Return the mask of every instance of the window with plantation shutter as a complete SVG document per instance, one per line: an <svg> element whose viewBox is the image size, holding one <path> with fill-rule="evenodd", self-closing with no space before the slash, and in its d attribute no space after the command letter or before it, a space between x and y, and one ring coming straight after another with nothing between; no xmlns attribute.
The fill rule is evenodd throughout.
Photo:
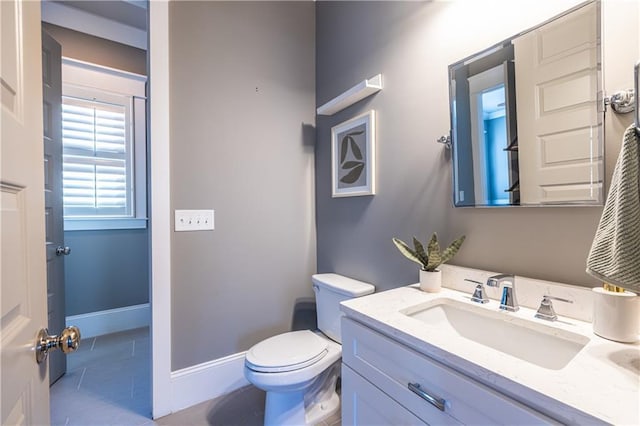
<svg viewBox="0 0 640 426"><path fill-rule="evenodd" d="M144 97L146 77L63 58L62 134L63 154L63 201L66 230L97 229L118 229L146 227L146 101Z"/></svg>
<svg viewBox="0 0 640 426"><path fill-rule="evenodd" d="M130 113L127 105L108 103L95 100L87 100L64 96L62 109L63 131L63 187L65 216L132 216L131 160L130 133L129 129Z"/></svg>

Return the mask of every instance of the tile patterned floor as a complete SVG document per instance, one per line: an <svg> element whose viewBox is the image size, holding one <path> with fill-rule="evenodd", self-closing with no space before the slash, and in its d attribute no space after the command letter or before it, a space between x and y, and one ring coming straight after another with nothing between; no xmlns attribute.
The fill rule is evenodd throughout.
<svg viewBox="0 0 640 426"><path fill-rule="evenodd" d="M150 377L150 344L148 327L86 339L82 342L77 352L69 355L67 359L68 365L66 374L52 386L50 392L52 425L128 425L133 426L151 424Z"/></svg>
<svg viewBox="0 0 640 426"><path fill-rule="evenodd" d="M104 425L125 426L202 426L206 425L225 426L258 426L263 424L265 393L250 385L232 393L156 420L151 420L150 383L150 344L148 327L83 340L77 352L68 356L68 372L51 387L51 424L57 426L100 426ZM317 426L341 426L339 413Z"/></svg>

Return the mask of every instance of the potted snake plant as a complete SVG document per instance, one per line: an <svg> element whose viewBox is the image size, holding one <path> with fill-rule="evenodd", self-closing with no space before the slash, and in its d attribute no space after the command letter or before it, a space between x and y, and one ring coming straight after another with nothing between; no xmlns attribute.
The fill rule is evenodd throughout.
<svg viewBox="0 0 640 426"><path fill-rule="evenodd" d="M401 253L408 259L420 265L420 289L427 292L439 292L441 288L442 277L441 271L437 269L440 265L450 260L459 250L465 239L464 235L455 240L445 249L441 251L436 232L434 232L426 248L416 237L413 237L413 248L398 238L393 238L393 242Z"/></svg>

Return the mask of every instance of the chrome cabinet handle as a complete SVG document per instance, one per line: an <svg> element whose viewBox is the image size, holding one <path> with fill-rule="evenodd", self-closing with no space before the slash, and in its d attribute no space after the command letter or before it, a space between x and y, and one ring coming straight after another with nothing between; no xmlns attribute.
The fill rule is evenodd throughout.
<svg viewBox="0 0 640 426"><path fill-rule="evenodd" d="M421 388L420 384L416 383L408 383L408 388L414 393L426 401L440 410L444 412L445 408L446 400L443 399L436 396L431 395Z"/></svg>

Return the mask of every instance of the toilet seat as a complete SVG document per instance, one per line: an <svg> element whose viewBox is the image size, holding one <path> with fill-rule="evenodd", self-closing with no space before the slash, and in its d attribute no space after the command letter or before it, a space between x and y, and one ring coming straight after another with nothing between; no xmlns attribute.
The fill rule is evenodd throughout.
<svg viewBox="0 0 640 426"><path fill-rule="evenodd" d="M309 366L321 360L328 352L327 346L328 346L327 340L308 330L284 333L267 339L253 346L246 354L245 363L247 367L255 371L269 373L286 372L301 369Z"/></svg>

